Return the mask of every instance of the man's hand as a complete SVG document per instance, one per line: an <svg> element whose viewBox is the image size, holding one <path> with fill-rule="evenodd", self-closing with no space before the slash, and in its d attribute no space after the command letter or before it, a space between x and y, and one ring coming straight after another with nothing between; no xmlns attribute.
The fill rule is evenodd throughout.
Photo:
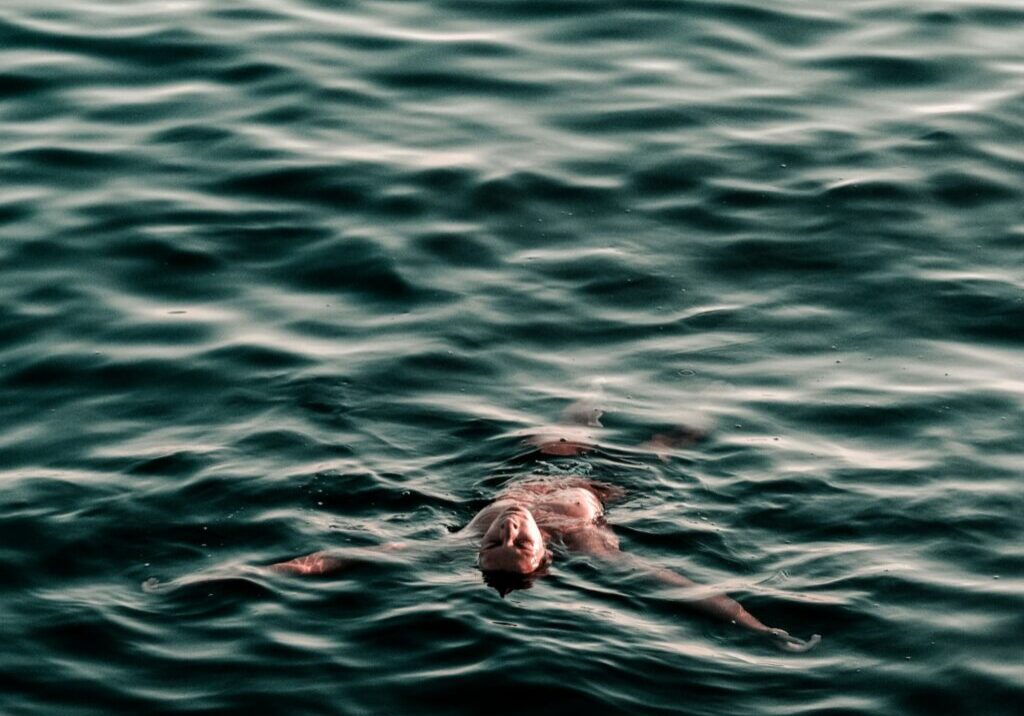
<svg viewBox="0 0 1024 716"><path fill-rule="evenodd" d="M808 651L815 647L821 640L820 635L814 634L806 641L792 636L784 630L775 628L771 629L767 632L775 646L784 651L800 653Z"/></svg>

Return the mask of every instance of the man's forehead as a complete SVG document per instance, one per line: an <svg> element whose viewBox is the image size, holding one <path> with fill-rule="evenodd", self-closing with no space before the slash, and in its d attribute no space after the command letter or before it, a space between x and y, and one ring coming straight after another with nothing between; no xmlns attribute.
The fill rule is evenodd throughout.
<svg viewBox="0 0 1024 716"><path fill-rule="evenodd" d="M486 570L509 570L515 572L529 571L534 565L532 555L525 555L513 549L498 548L480 550L479 555L480 567Z"/></svg>

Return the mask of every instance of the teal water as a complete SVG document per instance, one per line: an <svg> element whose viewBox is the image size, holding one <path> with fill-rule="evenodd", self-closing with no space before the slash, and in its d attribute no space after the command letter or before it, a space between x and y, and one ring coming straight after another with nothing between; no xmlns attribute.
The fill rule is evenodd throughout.
<svg viewBox="0 0 1024 716"><path fill-rule="evenodd" d="M8 0L0 9L0 714L505 714L785 714L1013 714L1024 704L1024 456L1024 8L1017 2L748 2L176 0L122 3ZM323 580L284 579L258 567L324 547L435 543L468 521L504 481L533 470L593 475L626 487L628 498L608 512L624 548L726 590L769 624L824 638L812 653L793 655L680 608L656 590L610 579L586 559L564 559L531 588L501 597L484 584L470 549L397 556ZM552 422L567 403L600 389L609 445L632 446L666 425L698 425L709 439L668 459L605 454L535 466L518 462L517 432Z"/></svg>

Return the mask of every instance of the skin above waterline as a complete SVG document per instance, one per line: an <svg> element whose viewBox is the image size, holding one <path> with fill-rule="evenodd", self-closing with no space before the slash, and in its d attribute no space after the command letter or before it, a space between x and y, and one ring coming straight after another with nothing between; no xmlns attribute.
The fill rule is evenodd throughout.
<svg viewBox="0 0 1024 716"><path fill-rule="evenodd" d="M727 622L764 637L783 650L799 652L812 648L821 640L817 633L805 641L790 635L786 631L765 625L727 594L701 586L681 574L621 550L619 540L605 518L605 506L623 497L625 491L611 484L580 478L552 478L528 477L510 483L460 531L458 536L477 543L477 563L487 582L503 594L516 588L525 588L548 571L556 551L587 554L608 571L620 570L643 574L663 584L679 588L677 601L683 606ZM599 427L600 412L585 414L588 420L532 432L525 440L539 459L582 456L598 446L591 429ZM270 569L278 573L309 576L336 573L356 561L375 559L374 554L407 549L408 544L391 543L378 547L379 553L321 551L272 565ZM692 444L702 438L702 432L681 427L656 435L640 448L665 460L672 450Z"/></svg>

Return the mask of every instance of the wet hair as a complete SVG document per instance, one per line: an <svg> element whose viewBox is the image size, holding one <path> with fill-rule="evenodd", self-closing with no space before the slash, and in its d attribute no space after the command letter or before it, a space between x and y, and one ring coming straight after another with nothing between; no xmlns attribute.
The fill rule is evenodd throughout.
<svg viewBox="0 0 1024 716"><path fill-rule="evenodd" d="M529 589L538 578L547 574L551 563L551 552L546 552L539 567L533 571L525 574L500 570L481 570L484 583L497 591L499 595L503 598L512 591Z"/></svg>

